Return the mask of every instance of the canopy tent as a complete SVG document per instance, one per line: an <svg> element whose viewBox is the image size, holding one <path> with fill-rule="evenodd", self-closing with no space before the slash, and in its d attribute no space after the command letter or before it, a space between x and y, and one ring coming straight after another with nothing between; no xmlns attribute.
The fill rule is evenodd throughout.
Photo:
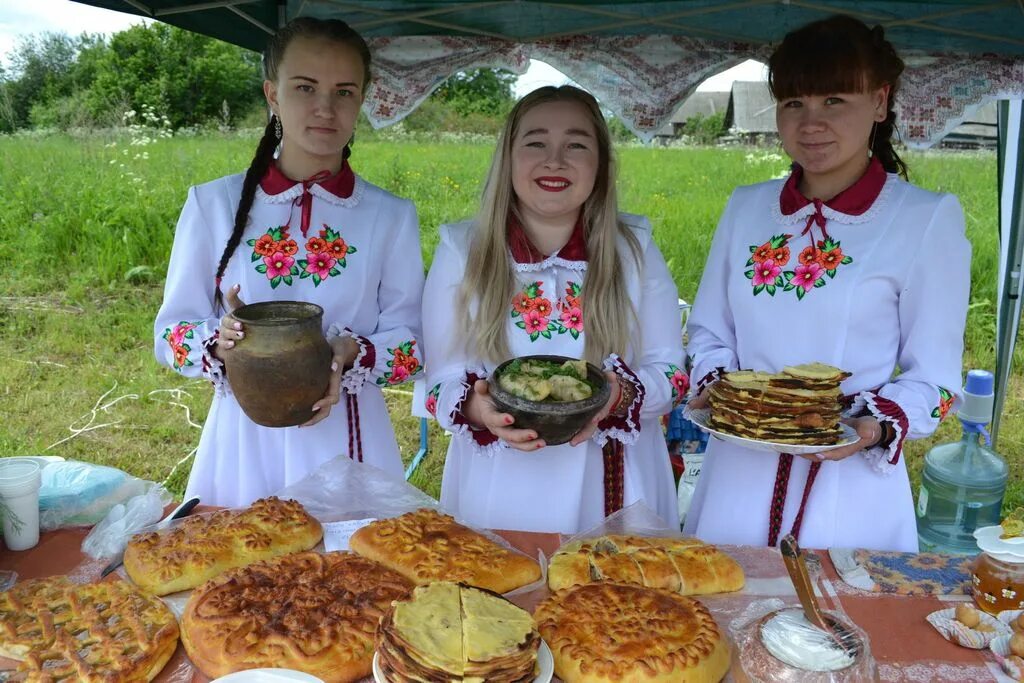
<svg viewBox="0 0 1024 683"><path fill-rule="evenodd" d="M452 73L473 68L498 67L524 73L531 57L547 62L590 91L641 137L650 139L702 80L749 58L765 60L772 47L788 30L833 13L852 14L871 24L882 24L907 63L899 99L898 122L903 141L912 147L929 147L991 100L1000 100L999 176L1001 249L997 322L997 407L992 436L995 440L1020 320L1022 297L1021 256L1024 245L1024 112L1024 0L896 0L727 0L593 1L587 0L492 2L478 0L103 0L75 0L82 3L152 18L260 51L275 29L296 16L343 19L368 38L374 55L375 80L363 108L374 127L397 122L413 110Z"/></svg>

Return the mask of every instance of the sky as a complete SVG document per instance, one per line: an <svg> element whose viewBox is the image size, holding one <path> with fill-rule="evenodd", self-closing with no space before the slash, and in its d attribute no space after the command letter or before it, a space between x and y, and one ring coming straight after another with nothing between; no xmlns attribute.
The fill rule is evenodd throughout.
<svg viewBox="0 0 1024 683"><path fill-rule="evenodd" d="M4 63L7 55L17 44L20 36L48 32L64 32L74 36L83 32L113 34L143 20L137 16L96 8L67 0L0 0L0 57ZM701 91L728 91L733 80L760 80L764 78L763 65L754 61L747 61L707 80L697 88ZM543 62L532 60L529 69L516 84L516 97L544 85L561 85L570 81L566 76Z"/></svg>

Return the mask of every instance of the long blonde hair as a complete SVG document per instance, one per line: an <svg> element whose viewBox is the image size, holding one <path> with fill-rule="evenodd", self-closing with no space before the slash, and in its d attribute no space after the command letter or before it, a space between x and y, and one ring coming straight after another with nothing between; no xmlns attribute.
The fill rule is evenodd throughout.
<svg viewBox="0 0 1024 683"><path fill-rule="evenodd" d="M463 335L471 354L496 364L510 357L507 330L510 303L516 291L514 267L507 245L509 216L520 218L512 181L512 151L522 117L535 106L555 102L575 102L581 104L589 115L595 130L599 159L594 188L582 207L582 218L588 258L588 265L581 293L584 321L586 359L599 364L611 353L625 354L633 328L639 330L635 310L627 292L623 262L618 253L618 238L622 237L628 245L639 270L640 248L637 239L624 224L619 221L615 179L615 165L608 128L596 100L587 92L571 86L547 86L533 91L517 102L507 119L496 149L483 192L459 297L462 310L470 312L463 319Z"/></svg>

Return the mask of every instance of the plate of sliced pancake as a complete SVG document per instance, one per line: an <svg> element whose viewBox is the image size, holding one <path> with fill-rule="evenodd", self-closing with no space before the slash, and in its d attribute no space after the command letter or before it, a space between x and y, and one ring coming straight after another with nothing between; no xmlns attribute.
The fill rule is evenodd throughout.
<svg viewBox="0 0 1024 683"><path fill-rule="evenodd" d="M800 455L827 451L854 443L859 439L855 429L840 421L842 409L840 382L851 375L839 369L821 362L785 367L779 374L750 370L738 370L724 373L709 389L709 408L688 410L688 417L699 427L723 440L752 449Z"/></svg>
<svg viewBox="0 0 1024 683"><path fill-rule="evenodd" d="M543 642L532 616L497 593L453 582L435 582L417 587L409 597L396 600L381 619L376 636L376 652L373 659L373 673L377 683L414 683L422 681L487 681L491 683L545 683L551 679L554 669L553 655Z"/></svg>

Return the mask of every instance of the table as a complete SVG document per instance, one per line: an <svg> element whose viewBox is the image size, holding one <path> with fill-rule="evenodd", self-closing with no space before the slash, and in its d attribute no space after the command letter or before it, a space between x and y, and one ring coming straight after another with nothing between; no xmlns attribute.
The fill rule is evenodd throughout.
<svg viewBox="0 0 1024 683"><path fill-rule="evenodd" d="M947 642L925 622L926 615L950 604L933 597L913 597L868 593L851 588L841 581L826 552L815 551L821 563L816 580L826 608L845 612L869 637L871 650L878 664L879 680L888 682L1007 681L989 651L969 650ZM774 598L796 605L796 600L777 549L721 546L745 569L748 586L740 593L700 597L727 633L742 614L760 601ZM17 552L0 549L0 569L18 572L19 579L67 574L78 580L96 580L106 562L88 560L79 549L88 528L73 528L42 534L39 545L29 551ZM561 542L559 535L509 531L497 531L512 544L535 557L539 549L549 557ZM156 679L157 683L205 683L208 679L195 672L179 644L178 651ZM543 597L546 590L513 597L514 601L530 611ZM744 683L748 680L735 657L728 680ZM16 662L0 658L0 668L12 668ZM107 580L121 580L114 575Z"/></svg>

